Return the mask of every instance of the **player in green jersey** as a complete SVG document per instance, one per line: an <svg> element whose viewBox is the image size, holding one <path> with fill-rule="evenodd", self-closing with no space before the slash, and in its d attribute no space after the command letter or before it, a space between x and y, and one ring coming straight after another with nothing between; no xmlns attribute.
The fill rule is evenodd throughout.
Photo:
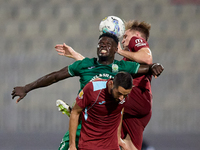
<svg viewBox="0 0 200 150"><path fill-rule="evenodd" d="M86 83L95 78L96 78L96 74L102 76L99 74L106 70L105 74L102 74L108 77L109 78L115 75L119 71L123 71L128 72L133 75L138 74L147 74L149 73L155 76L159 76L162 72L164 68L161 64L156 63L151 65L141 65L137 63L133 62L129 62L121 61L114 60L115 53L117 52L117 48L119 40L116 36L108 33L104 34L100 35L97 47L97 51L98 59L92 58L94 59L85 58L84 60L75 62L69 66L67 66L62 69L58 71L53 72L42 77L35 81L24 86L22 86L14 87L14 89L12 93L12 96L13 100L16 96L20 96L19 97L16 101L17 103L24 98L27 94L29 92L35 89L48 86L64 79L75 76L80 76L81 89L82 88L83 88ZM85 73L83 72L88 71L91 70L91 72L96 72L95 76L94 74ZM73 67L77 66L75 67L81 67L81 71ZM101 69L105 66L104 70ZM96 68L96 71L92 70ZM86 77L88 74L90 77ZM86 64L86 60L88 60L87 62ZM79 63L78 65L76 64Z"/></svg>

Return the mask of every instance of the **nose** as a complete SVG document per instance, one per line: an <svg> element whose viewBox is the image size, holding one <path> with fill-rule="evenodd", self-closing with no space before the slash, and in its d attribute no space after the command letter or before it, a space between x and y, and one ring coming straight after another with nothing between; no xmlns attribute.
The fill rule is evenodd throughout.
<svg viewBox="0 0 200 150"><path fill-rule="evenodd" d="M106 48L106 44L103 44L99 47L105 49Z"/></svg>

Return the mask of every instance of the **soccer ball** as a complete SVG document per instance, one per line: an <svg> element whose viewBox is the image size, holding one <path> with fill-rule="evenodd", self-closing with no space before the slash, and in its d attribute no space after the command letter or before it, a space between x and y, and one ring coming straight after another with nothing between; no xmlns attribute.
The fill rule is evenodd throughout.
<svg viewBox="0 0 200 150"><path fill-rule="evenodd" d="M119 17L113 16L109 16L105 18L100 22L99 27L100 34L106 33L107 32L111 33L115 35L119 38L122 37L125 31L125 27L124 23Z"/></svg>

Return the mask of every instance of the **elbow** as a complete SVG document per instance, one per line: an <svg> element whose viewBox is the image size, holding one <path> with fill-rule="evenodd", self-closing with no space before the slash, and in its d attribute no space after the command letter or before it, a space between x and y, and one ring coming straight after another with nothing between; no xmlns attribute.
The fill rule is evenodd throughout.
<svg viewBox="0 0 200 150"><path fill-rule="evenodd" d="M149 65L153 63L152 55L148 55L144 54L146 55L140 55L140 57L137 57L139 58L135 61L142 64L146 64Z"/></svg>
<svg viewBox="0 0 200 150"><path fill-rule="evenodd" d="M149 65L153 63L151 58L149 58L144 62Z"/></svg>
<svg viewBox="0 0 200 150"><path fill-rule="evenodd" d="M154 62L153 61L152 55L148 55L145 60L145 63L149 65L150 65Z"/></svg>
<svg viewBox="0 0 200 150"><path fill-rule="evenodd" d="M152 58L153 57L148 57L145 59L143 59L142 63L149 65L151 65L153 63Z"/></svg>

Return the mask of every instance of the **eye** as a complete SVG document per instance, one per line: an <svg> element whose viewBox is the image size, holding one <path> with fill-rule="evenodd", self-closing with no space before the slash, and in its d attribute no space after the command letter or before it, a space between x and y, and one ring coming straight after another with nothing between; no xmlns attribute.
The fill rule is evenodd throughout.
<svg viewBox="0 0 200 150"><path fill-rule="evenodd" d="M98 45L100 48L103 44L104 43L98 43Z"/></svg>
<svg viewBox="0 0 200 150"><path fill-rule="evenodd" d="M112 46L112 44L110 43L106 44L109 46Z"/></svg>

